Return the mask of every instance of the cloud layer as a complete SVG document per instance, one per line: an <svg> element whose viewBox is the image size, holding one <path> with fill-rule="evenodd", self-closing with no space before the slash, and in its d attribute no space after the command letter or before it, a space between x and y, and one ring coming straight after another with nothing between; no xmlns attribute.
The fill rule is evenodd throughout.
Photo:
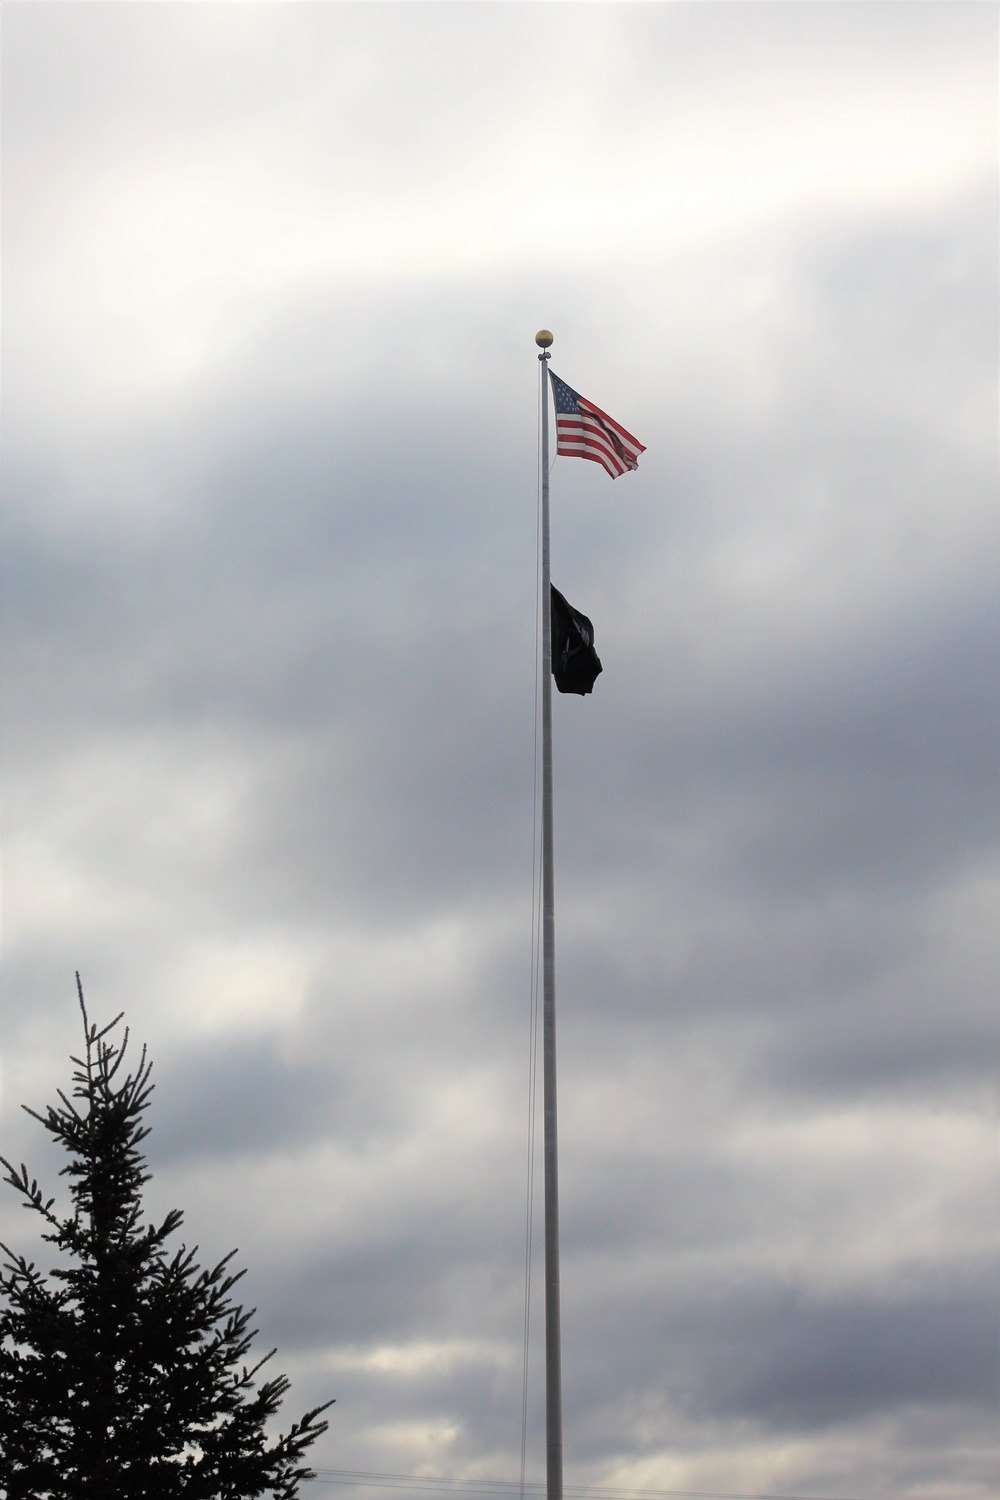
<svg viewBox="0 0 1000 1500"><path fill-rule="evenodd" d="M18 6L6 15L3 1150L44 1170L56 1165L18 1105L50 1097L76 1041L71 971L80 967L95 1016L121 1009L156 1061L151 1208L180 1205L207 1258L239 1244L248 1295L302 1405L337 1396L320 1469L515 1478L519 1467L532 886L536 472L534 328L555 329L554 368L638 433L649 451L625 480L561 459L553 472L554 581L594 619L605 671L591 700L555 703L567 1477L576 1483L660 1489L983 1500L996 1494L996 376L995 13L980 5ZM539 1319L530 1360L529 1478L542 1472Z"/></svg>

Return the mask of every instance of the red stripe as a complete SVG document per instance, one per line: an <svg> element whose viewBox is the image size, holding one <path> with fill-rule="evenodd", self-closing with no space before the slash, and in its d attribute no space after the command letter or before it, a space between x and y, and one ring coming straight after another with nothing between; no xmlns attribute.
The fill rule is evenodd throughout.
<svg viewBox="0 0 1000 1500"><path fill-rule="evenodd" d="M629 461L623 458L606 444L583 439L566 438L559 440L556 451L570 457L576 454L590 456L598 456L616 466L624 472L629 468Z"/></svg>
<svg viewBox="0 0 1000 1500"><path fill-rule="evenodd" d="M557 444L557 454L564 456L574 456L592 460L600 463L613 478L628 472L632 466L620 459L618 455L599 445L581 440L572 443L561 440Z"/></svg>
<svg viewBox="0 0 1000 1500"><path fill-rule="evenodd" d="M592 458L603 463L606 469L615 476L622 474L635 467L636 451L628 451L615 434L589 413L582 414L557 414L557 452L566 456L578 456ZM645 450L639 445L638 452Z"/></svg>
<svg viewBox="0 0 1000 1500"><path fill-rule="evenodd" d="M603 424L588 414L581 414L580 416L564 417L557 420L557 429L562 426L568 430L576 429L600 438L614 448L619 445L616 435Z"/></svg>
<svg viewBox="0 0 1000 1500"><path fill-rule="evenodd" d="M607 473L612 477L618 477L626 472L625 467L612 461L605 455L601 453L588 451L573 455L600 463Z"/></svg>
<svg viewBox="0 0 1000 1500"><path fill-rule="evenodd" d="M631 458L637 458L639 453L645 451L644 447L635 440L616 424L609 425L589 412L585 413L581 410L580 416L568 414L557 416L557 431L564 429L578 428L606 442L614 451L625 450Z"/></svg>
<svg viewBox="0 0 1000 1500"><path fill-rule="evenodd" d="M562 453L569 458L578 455L582 458L600 458L602 462L610 463L624 473L629 466L627 460L596 443L560 443L555 452Z"/></svg>
<svg viewBox="0 0 1000 1500"><path fill-rule="evenodd" d="M580 397L578 401L581 412L586 412L595 416L613 430L625 445L629 447L637 454L645 451L644 445L640 444L637 439L613 419L585 398Z"/></svg>
<svg viewBox="0 0 1000 1500"><path fill-rule="evenodd" d="M591 421L574 421L557 425L557 431L564 432L568 437L577 435L605 444L609 449L616 450L619 446L613 434Z"/></svg>

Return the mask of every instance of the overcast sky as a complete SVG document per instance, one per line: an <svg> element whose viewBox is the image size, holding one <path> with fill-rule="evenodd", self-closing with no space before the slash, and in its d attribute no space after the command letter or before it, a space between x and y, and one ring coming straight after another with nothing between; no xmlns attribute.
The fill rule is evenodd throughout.
<svg viewBox="0 0 1000 1500"><path fill-rule="evenodd" d="M150 1211L179 1205L205 1260L238 1246L246 1297L294 1384L283 1415L337 1397L319 1468L511 1479L519 1474L531 945L538 327L554 330L552 368L647 445L637 472L612 482L596 465L558 459L553 470L553 581L594 620L604 671L591 698L555 699L566 1480L576 1484L902 1500L996 1500L1000 1350L1000 1088L997 1016L997 27L994 4L33 4L4 4L3 1151L51 1179L59 1164L19 1104L43 1105L66 1080L78 1037L74 968L100 1021L121 1009L155 1060ZM532 1323L528 1479L543 1478L540 1319ZM7 1237L28 1234L10 1199L1 1207Z"/></svg>

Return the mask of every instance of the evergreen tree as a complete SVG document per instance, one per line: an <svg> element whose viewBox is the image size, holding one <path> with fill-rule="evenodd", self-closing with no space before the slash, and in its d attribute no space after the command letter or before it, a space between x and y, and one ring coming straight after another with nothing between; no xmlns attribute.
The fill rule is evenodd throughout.
<svg viewBox="0 0 1000 1500"><path fill-rule="evenodd" d="M130 1500L187 1497L191 1500L237 1500L269 1494L289 1500L312 1474L299 1460L328 1424L317 1407L270 1444L264 1430L289 1388L285 1376L254 1380L271 1354L251 1365L245 1363L256 1330L248 1327L253 1314L234 1303L230 1294L242 1274L228 1269L234 1251L209 1271L195 1264L196 1250L165 1248L183 1220L175 1209L158 1226L143 1223L141 1194L150 1176L139 1148L149 1131L142 1121L153 1089L145 1047L135 1072L124 1071L128 1029L119 1042L108 1039L122 1015L100 1030L90 1023L76 976L85 1034L85 1056L75 1059L72 1099L59 1091L60 1106L34 1115L70 1155L62 1174L70 1177L73 1213L61 1219L23 1165L17 1170L2 1157L7 1182L44 1221L42 1237L70 1261L46 1276L7 1247L0 1288L0 1492L9 1500Z"/></svg>

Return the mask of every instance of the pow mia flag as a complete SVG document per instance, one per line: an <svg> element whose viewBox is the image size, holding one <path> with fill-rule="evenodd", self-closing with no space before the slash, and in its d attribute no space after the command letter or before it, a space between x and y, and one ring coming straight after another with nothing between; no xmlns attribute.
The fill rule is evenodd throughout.
<svg viewBox="0 0 1000 1500"><path fill-rule="evenodd" d="M574 609L557 589L551 585L551 669L558 690L563 693L589 694L603 667L594 648L594 632L591 620Z"/></svg>

